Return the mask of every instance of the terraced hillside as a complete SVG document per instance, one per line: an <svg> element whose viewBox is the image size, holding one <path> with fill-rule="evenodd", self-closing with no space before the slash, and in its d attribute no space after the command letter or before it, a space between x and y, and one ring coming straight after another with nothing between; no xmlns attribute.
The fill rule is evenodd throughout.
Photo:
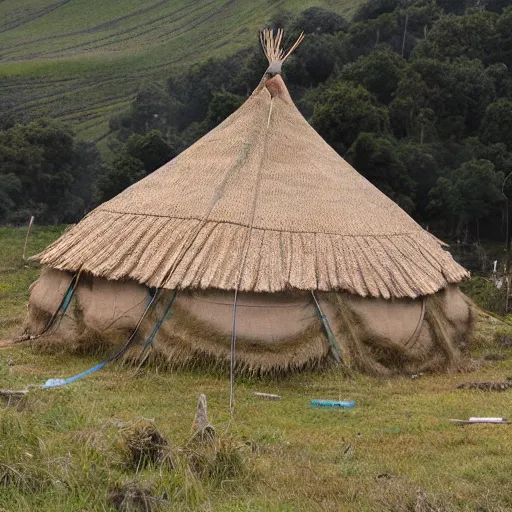
<svg viewBox="0 0 512 512"><path fill-rule="evenodd" d="M362 0L0 0L0 115L10 112L52 116L69 122L81 137L91 140L101 139L108 132L108 120L112 114L125 108L143 80L163 80L174 69L187 66L212 56L226 55L254 42L257 30L276 13L284 10L296 13L310 6L323 6L349 17Z"/></svg>

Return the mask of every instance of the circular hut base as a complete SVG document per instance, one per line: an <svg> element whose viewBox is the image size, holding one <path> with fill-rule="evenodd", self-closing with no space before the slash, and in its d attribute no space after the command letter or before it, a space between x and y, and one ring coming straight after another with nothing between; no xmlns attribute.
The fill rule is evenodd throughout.
<svg viewBox="0 0 512 512"><path fill-rule="evenodd" d="M238 293L235 319L233 315L233 292L211 290L179 292L170 312L155 335L149 357L170 367L205 365L229 366L232 323L236 321L236 370L241 373L274 375L326 366L331 359L332 348L310 292L299 291L275 294ZM471 306L457 286L450 286L436 294L414 300L402 299L389 300L359 297L348 293L316 293L319 304L333 332L344 366L379 376L455 369L461 365L460 345L465 341L472 327ZM108 344L119 344L126 340L137 324L151 298L149 289L135 282L110 281L82 274L65 315L57 320L48 334L38 339L37 344L58 346L84 353ZM58 308L71 282L71 274L44 267L39 280L32 286L26 328L29 334L36 335L42 332ZM138 345L129 352L129 358L137 362L141 344L147 340L171 299L172 292L165 291L143 321L137 335Z"/></svg>

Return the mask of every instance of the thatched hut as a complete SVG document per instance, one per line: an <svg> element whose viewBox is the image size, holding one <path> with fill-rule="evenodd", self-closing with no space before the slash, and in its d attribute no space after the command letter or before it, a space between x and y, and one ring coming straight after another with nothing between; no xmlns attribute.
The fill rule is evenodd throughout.
<svg viewBox="0 0 512 512"><path fill-rule="evenodd" d="M152 341L151 356L172 365L202 362L220 364L234 362L238 370L263 373L282 372L322 366L333 356L349 366L380 375L453 368L459 361L459 343L468 335L471 325L471 308L456 284L468 277L468 272L453 260L443 243L422 228L398 206L353 169L314 130L296 108L279 73L285 57L280 47L282 33L265 32L262 43L270 65L257 89L235 113L173 160L91 212L35 258L45 267L31 291L27 328L34 335L46 329L71 287L74 292L63 319L48 331L68 343L87 343L89 339L120 340L132 333L139 323L135 339Z"/></svg>

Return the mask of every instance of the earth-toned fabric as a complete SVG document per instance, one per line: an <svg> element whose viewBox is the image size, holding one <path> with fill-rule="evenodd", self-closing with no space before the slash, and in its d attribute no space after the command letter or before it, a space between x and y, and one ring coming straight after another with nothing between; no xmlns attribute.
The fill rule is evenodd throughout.
<svg viewBox="0 0 512 512"><path fill-rule="evenodd" d="M396 373L409 373L455 367L460 361L459 344L464 341L471 327L470 304L455 285L425 298L385 300L380 298L366 299L347 293L316 293L320 308L327 318L339 346L344 365L369 373L384 376ZM236 371L263 374L273 374L324 367L328 362L331 348L310 291L273 293L239 292L236 319ZM172 367L190 364L229 365L232 325L234 292L212 290L203 292L183 291L178 293L171 310L156 335L151 356ZM110 281L82 274L64 319L48 334L46 344L53 336L61 345L82 346L80 351L87 352L87 344L101 339L109 343L119 343L129 335L139 322L150 299L149 289L135 282ZM71 274L45 268L32 289L26 326L29 334L37 335L47 324L69 286ZM140 356L140 344L146 340L163 314L171 297L171 292L164 292L141 324L132 357Z"/></svg>

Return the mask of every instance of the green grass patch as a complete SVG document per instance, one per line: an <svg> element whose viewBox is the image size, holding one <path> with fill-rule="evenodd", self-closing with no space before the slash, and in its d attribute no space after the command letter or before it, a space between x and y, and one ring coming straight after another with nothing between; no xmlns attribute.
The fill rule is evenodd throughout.
<svg viewBox="0 0 512 512"><path fill-rule="evenodd" d="M46 512L139 510L268 511L504 511L512 509L512 451L510 425L457 426L447 420L472 416L512 417L511 391L496 393L455 389L460 382L502 380L512 375L512 351L495 340L495 335L510 335L512 328L494 319L479 322L480 342L474 346L472 357L481 360L487 354L500 352L501 361L481 361L476 371L464 374L425 375L418 379L402 378L378 380L357 374L349 378L334 369L322 373L294 375L278 381L238 379L235 384L235 413L229 414L229 381L226 374L190 371L164 373L151 366L140 371L114 364L67 387L49 390L33 389L17 407L0 407L0 510L12 512L35 510ZM0 388L18 389L54 378L69 377L95 365L106 357L42 353L22 345L0 347ZM21 261L25 229L0 228L0 316L14 319L9 332L19 331L28 298L28 284L37 277L38 268ZM150 418L171 449L173 465L161 463L158 457L140 464L127 457L127 427ZM208 396L209 421L217 428L218 439L212 447L190 444L197 397L203 392ZM34 227L27 253L34 254L56 238L65 227ZM314 409L308 404L312 398L356 400L356 407L347 410ZM255 391L281 394L281 401L266 401L253 396ZM0 324L0 334L8 332Z"/></svg>
<svg viewBox="0 0 512 512"><path fill-rule="evenodd" d="M10 334L20 330L20 325L25 315L28 301L28 289L31 283L35 281L39 274L39 267L33 263L22 259L27 228L20 228L0 227L0 340ZM65 226L45 227L34 226L32 230L28 241L26 254L27 258L40 251L59 236L64 230Z"/></svg>

